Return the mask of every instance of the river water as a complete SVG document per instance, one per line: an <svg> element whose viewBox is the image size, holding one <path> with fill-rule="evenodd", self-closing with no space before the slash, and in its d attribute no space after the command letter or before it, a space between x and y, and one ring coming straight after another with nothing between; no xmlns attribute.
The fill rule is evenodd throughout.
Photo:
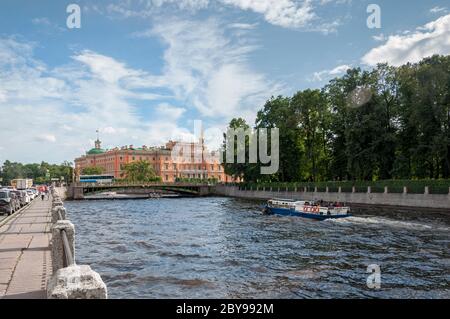
<svg viewBox="0 0 450 319"><path fill-rule="evenodd" d="M76 227L76 258L78 264L87 264L100 274L107 285L109 298L450 298L450 293L450 217L439 215L411 214L406 217L393 213L382 216L362 215L340 220L321 222L294 217L264 216L259 212L262 202L225 198L184 198L180 199L166 199L111 201L78 201L65 203L69 217ZM381 270L381 289L369 289L367 285L367 266L378 264Z"/></svg>

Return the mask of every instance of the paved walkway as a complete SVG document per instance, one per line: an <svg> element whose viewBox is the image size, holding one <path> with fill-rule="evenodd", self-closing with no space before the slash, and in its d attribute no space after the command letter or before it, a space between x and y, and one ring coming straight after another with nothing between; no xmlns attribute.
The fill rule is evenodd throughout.
<svg viewBox="0 0 450 319"><path fill-rule="evenodd" d="M46 289L47 281L52 273L51 252L50 248L51 232L51 199L42 201L38 197L23 211L14 216L4 225L0 227L0 298L18 298L22 299L31 298L46 298Z"/></svg>

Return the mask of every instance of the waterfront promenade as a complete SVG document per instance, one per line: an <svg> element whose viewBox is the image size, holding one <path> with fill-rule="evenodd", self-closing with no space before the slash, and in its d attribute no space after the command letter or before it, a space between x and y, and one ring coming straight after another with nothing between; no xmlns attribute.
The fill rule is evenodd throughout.
<svg viewBox="0 0 450 319"><path fill-rule="evenodd" d="M47 282L52 274L52 266L50 242L51 240L51 213L52 199L42 201L39 197L30 204L30 205L20 212L12 216L7 220L0 221L0 298L18 298L22 299L31 298L35 299L46 298L46 294Z"/></svg>

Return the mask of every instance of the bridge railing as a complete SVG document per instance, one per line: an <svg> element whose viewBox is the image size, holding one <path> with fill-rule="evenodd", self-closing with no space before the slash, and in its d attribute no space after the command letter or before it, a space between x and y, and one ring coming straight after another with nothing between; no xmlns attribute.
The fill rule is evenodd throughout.
<svg viewBox="0 0 450 319"><path fill-rule="evenodd" d="M47 291L47 297L50 299L107 299L107 289L99 274L94 271L87 265L76 265L75 258L75 227L70 221L66 219L66 210L63 205L62 201L56 192L52 191L53 202L52 203L52 235L51 248L53 275L48 282Z"/></svg>
<svg viewBox="0 0 450 319"><path fill-rule="evenodd" d="M171 183L157 182L122 182L100 183L92 183L74 182L72 185L76 187L119 187L117 186L130 187L134 186L139 187L163 187L167 186L168 187L172 186L181 187L209 186L215 186L221 183L209 182L203 182L205 183L197 182L175 182Z"/></svg>

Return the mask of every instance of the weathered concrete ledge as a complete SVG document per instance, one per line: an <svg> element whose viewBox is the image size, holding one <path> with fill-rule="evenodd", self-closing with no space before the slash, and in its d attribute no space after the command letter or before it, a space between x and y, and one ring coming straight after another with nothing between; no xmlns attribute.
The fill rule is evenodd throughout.
<svg viewBox="0 0 450 319"><path fill-rule="evenodd" d="M73 265L68 267L59 269L49 281L48 285L47 296L48 299L107 299L107 289L99 274L92 270L89 266L85 265L81 266Z"/></svg>
<svg viewBox="0 0 450 319"><path fill-rule="evenodd" d="M368 206L376 206L423 209L439 212L446 212L450 213L450 195L429 194L387 193L358 193L354 192L350 193L338 192L308 192L300 191L296 192L283 190L247 190L240 190L238 186L233 186L217 185L214 190L214 194L222 196L242 198L266 200L274 198L313 200L317 200L321 199L325 201L336 202L343 202L347 203L351 206L359 207Z"/></svg>

